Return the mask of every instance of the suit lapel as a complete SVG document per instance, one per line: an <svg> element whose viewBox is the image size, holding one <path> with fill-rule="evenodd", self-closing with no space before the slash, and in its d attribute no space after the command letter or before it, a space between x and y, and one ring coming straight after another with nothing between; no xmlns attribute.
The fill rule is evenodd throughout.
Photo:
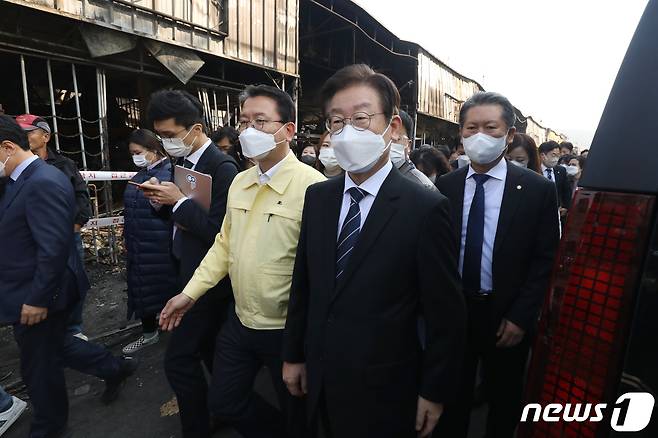
<svg viewBox="0 0 658 438"><path fill-rule="evenodd" d="M365 222L359 234L359 238L348 263L345 271L337 283L335 288L334 299L340 294L368 253L370 248L377 239L388 222L398 209L394 202L399 196L396 187L401 177L397 169L393 168L383 184L372 206ZM336 240L334 233L334 255L335 253ZM335 270L335 254L334 256L334 272Z"/></svg>
<svg viewBox="0 0 658 438"><path fill-rule="evenodd" d="M461 172L457 180L459 184L455 187L456 193L454 193L455 199L454 203L455 211L453 212L454 222L455 227L460 240L461 242L461 237L463 222L463 208L465 188L466 177L467 177L469 167L467 166L462 168L464 170L459 170L456 172Z"/></svg>
<svg viewBox="0 0 658 438"><path fill-rule="evenodd" d="M524 192L525 187L522 185L524 171L508 163L507 166L507 174L505 186L497 228L494 246L494 255L502 243L508 232Z"/></svg>
<svg viewBox="0 0 658 438"><path fill-rule="evenodd" d="M34 172L37 169L42 165L46 163L39 159L37 159L30 163L27 168L25 168L18 179L14 184L14 187L9 192L5 194L0 205L2 208L0 211L0 220L4 214L23 187L25 182Z"/></svg>
<svg viewBox="0 0 658 438"><path fill-rule="evenodd" d="M322 246L324 257L324 266L330 267L324 271L327 275L323 284L331 285L335 285L336 271L336 258L337 234L339 218L343 199L344 178L336 178L335 183L330 189L328 198L325 201L326 210L322 213L323 219L323 239ZM330 183L334 183L333 179Z"/></svg>

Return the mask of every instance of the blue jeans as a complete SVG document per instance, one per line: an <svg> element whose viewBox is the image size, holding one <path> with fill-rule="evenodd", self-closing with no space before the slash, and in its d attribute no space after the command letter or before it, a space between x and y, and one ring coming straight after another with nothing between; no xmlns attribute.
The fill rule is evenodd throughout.
<svg viewBox="0 0 658 438"><path fill-rule="evenodd" d="M5 411L9 409L12 405L13 404L13 400L11 396L4 391L4 390L0 385L0 413Z"/></svg>

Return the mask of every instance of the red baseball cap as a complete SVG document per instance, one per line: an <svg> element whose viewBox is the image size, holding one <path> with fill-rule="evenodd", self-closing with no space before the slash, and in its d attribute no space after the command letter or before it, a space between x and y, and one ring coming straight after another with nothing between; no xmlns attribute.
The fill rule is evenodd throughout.
<svg viewBox="0 0 658 438"><path fill-rule="evenodd" d="M22 114L24 115L17 116L15 120L20 126L24 130L29 132L35 129L39 128L50 134L51 130L49 125L45 119L41 117L29 114Z"/></svg>

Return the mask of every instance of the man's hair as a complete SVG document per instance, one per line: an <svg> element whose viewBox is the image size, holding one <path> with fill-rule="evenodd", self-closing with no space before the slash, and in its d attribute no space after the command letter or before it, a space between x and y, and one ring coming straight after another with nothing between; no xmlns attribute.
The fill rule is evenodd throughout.
<svg viewBox="0 0 658 438"><path fill-rule="evenodd" d="M540 145L538 149L540 154L544 153L545 154L556 149L560 149L560 145L555 141L551 140L545 142Z"/></svg>
<svg viewBox="0 0 658 438"><path fill-rule="evenodd" d="M439 151L434 147L429 145L424 145L419 148L414 150L410 154L410 159L416 167L420 167L425 171L429 171L430 174L435 172L437 179L441 176L448 173L452 170L447 159L444 154Z"/></svg>
<svg viewBox="0 0 658 438"><path fill-rule="evenodd" d="M30 150L27 134L11 116L5 115L0 115L0 142L5 141L9 141L19 146L23 150L27 151Z"/></svg>
<svg viewBox="0 0 658 438"><path fill-rule="evenodd" d="M202 124L205 130L205 123L203 115L203 106L199 100L191 94L183 90L162 90L152 94L149 102L147 111L148 117L151 122L167 120L173 118L176 124L183 127L188 128L196 124Z"/></svg>
<svg viewBox="0 0 658 438"><path fill-rule="evenodd" d="M163 156L166 156L164 149L159 139L152 131L145 129L138 129L133 131L128 138L128 143L134 143L141 146L147 150L153 152L157 153Z"/></svg>
<svg viewBox="0 0 658 438"><path fill-rule="evenodd" d="M560 143L560 149L565 148L572 152L573 152L574 148L574 145L570 142L565 141Z"/></svg>
<svg viewBox="0 0 658 438"><path fill-rule="evenodd" d="M452 153L450 146L444 144L441 144L434 147L445 156L447 160L450 160Z"/></svg>
<svg viewBox="0 0 658 438"><path fill-rule="evenodd" d="M589 149L585 149L581 151L580 154L581 156L584 155L584 154L589 152Z"/></svg>
<svg viewBox="0 0 658 438"><path fill-rule="evenodd" d="M503 119L507 126L507 128L511 128L514 126L516 118L514 111L514 107L506 97L498 93L492 92L478 92L469 98L462 106L459 116L459 123L460 127L463 127L465 122L466 116L469 110L476 106L491 105L497 105L501 107Z"/></svg>
<svg viewBox="0 0 658 438"><path fill-rule="evenodd" d="M339 92L350 87L357 85L365 85L370 87L376 91L380 98L380 103L382 107L382 111L389 120L398 112L400 105L400 96L397 88L391 79L380 73L376 73L370 66L363 64L355 64L344 67L338 71L325 82L320 92L321 107L326 116L328 102Z"/></svg>
<svg viewBox="0 0 658 438"><path fill-rule="evenodd" d="M291 97L284 91L272 86L266 85L248 85L239 97L240 108L242 108L247 99L261 96L269 98L275 101L280 121L284 123L295 122L296 112L294 103Z"/></svg>
<svg viewBox="0 0 658 438"><path fill-rule="evenodd" d="M402 121L404 128L407 133L407 137L413 140L414 130L414 122L410 115L405 111L400 109L399 114L399 115Z"/></svg>
<svg viewBox="0 0 658 438"><path fill-rule="evenodd" d="M227 138L230 144L234 146L238 143L239 135L239 131L234 128L234 127L226 125L215 131L210 135L210 139L215 143L218 144L222 139Z"/></svg>

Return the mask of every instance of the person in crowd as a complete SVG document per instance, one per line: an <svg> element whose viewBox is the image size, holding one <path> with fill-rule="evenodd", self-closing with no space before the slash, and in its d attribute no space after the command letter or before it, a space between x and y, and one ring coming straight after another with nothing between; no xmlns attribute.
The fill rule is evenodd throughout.
<svg viewBox="0 0 658 438"><path fill-rule="evenodd" d="M587 159L582 156L566 155L561 158L560 164L565 168L572 192L572 195L576 190L583 171Z"/></svg>
<svg viewBox="0 0 658 438"><path fill-rule="evenodd" d="M574 146L571 142L565 141L564 141L559 144L560 148L560 155L563 156L569 155L573 155L574 151Z"/></svg>
<svg viewBox="0 0 658 438"><path fill-rule="evenodd" d="M450 147L450 146L444 144L440 144L434 147L445 156L449 164L452 156L452 151Z"/></svg>
<svg viewBox="0 0 658 438"><path fill-rule="evenodd" d="M362 64L345 67L334 74L323 86L320 94L337 159L347 175L309 187L306 195L283 344L283 378L291 394L306 398L311 426L322 436L400 438L430 436L444 405L456 395L456 382L461 366L466 320L457 267L458 250L456 239L450 233L449 201L437 191L430 191L402 176L390 161L389 152L394 138L400 138L403 124L398 113L400 97L396 85L387 77ZM421 349L418 326L420 316L425 320L425 347Z"/></svg>
<svg viewBox="0 0 658 438"><path fill-rule="evenodd" d="M418 183L431 190L437 190L433 182L422 172L415 167L414 163L409 160L409 150L412 144L412 140L408 137L413 134L413 130L414 124L413 120L407 112L400 110L399 115L402 125L399 131L398 138L393 139L390 147L390 151L389 155L392 163L400 172L404 176Z"/></svg>
<svg viewBox="0 0 658 438"><path fill-rule="evenodd" d="M455 170L466 165L470 164L470 162L465 154L463 146L460 141L456 147L452 149L452 152L449 161L449 163L452 169Z"/></svg>
<svg viewBox="0 0 658 438"><path fill-rule="evenodd" d="M63 370L64 366L105 379L106 388L101 398L103 402L110 403L118 397L121 383L137 369L137 361L130 358L115 358L103 347L80 339L66 332L71 310L90 286L73 240L76 207L73 187L65 175L40 159L30 151L27 135L10 116L0 116L0 177L8 177L8 182L0 202L0 325L12 325L20 356L21 373L34 409L30 434L30 438L57 437L65 430L68 416L68 400Z"/></svg>
<svg viewBox="0 0 658 438"><path fill-rule="evenodd" d="M291 151L289 144L295 134L295 106L290 96L280 89L266 85L248 86L240 96L240 139L245 155L257 161L257 167L238 175L229 192L227 212L220 234L183 292L170 300L161 314L160 323L163 330L172 330L179 325L184 315L196 307L206 292L228 275L231 279L235 298L235 305L217 339L212 382L209 394L211 414L233 425L246 438L306 436L302 430L294 430L305 425L303 416L294 421L302 413L299 404L288 395L282 380L281 343L287 310L294 262L302 218L302 208L307 187L325 179L320 173L299 161ZM272 406L253 390L254 381L263 364L269 369L278 396L280 411Z"/></svg>
<svg viewBox="0 0 658 438"><path fill-rule="evenodd" d="M0 388L0 437L4 435L14 423L15 423L25 410L27 406L26 402L14 396L9 395L1 385Z"/></svg>
<svg viewBox="0 0 658 438"><path fill-rule="evenodd" d="M410 155L410 159L417 168L419 170L428 177L433 184L435 184L437 179L441 176L452 171L451 167L444 155L431 145L424 145L419 148L412 151Z"/></svg>
<svg viewBox="0 0 658 438"><path fill-rule="evenodd" d="M567 214L571 204L572 189L567 177L566 171L563 167L558 165L560 157L560 145L554 141L548 141L541 144L538 149L540 156L542 174L550 181L554 184L557 191L560 217L564 218Z"/></svg>
<svg viewBox="0 0 658 438"><path fill-rule="evenodd" d="M323 173L326 178L338 178L344 176L344 171L340 166L336 158L335 153L331 145L331 139L329 131L326 131L320 138L319 144L320 148L318 155L318 161L316 165L316 169Z"/></svg>
<svg viewBox="0 0 658 438"><path fill-rule="evenodd" d="M168 155L178 160L175 164L212 176L212 182L210 206L208 211L196 200L187 198L176 185L167 181L156 184L142 183L143 194L150 200L171 210L171 219L174 223L172 253L179 266L179 284L183 285L188 282L212 245L224 218L229 187L239 170L235 160L219 150L206 135L202 104L198 99L185 91L175 90L165 90L154 93L151 97L147 112L155 131L162 139L163 146ZM214 345L216 337L232 302L232 291L228 279L211 288L181 323L179 329L171 335L165 358L165 372L171 386L176 394L184 437L210 437L211 425L207 401L208 386L203 366L210 372L213 367Z"/></svg>
<svg viewBox="0 0 658 438"><path fill-rule="evenodd" d="M246 169L246 160L242 152L242 149L239 142L239 131L232 126L226 125L215 131L210 135L210 139L219 147L221 151L230 156L237 162L241 171Z"/></svg>
<svg viewBox="0 0 658 438"><path fill-rule="evenodd" d="M507 160L511 163L520 167L527 168L539 174L541 174L540 162L536 144L533 138L527 134L519 133L515 133L507 151Z"/></svg>
<svg viewBox="0 0 658 438"><path fill-rule="evenodd" d="M307 145L302 151L300 157L300 161L316 169L317 160L317 156L319 153L318 148L314 145Z"/></svg>
<svg viewBox="0 0 658 438"><path fill-rule="evenodd" d="M76 163L72 160L63 156L48 146L51 136L51 129L45 118L29 114L22 114L15 119L27 134L31 151L44 161L60 170L70 182L75 192L76 210L74 229L74 240L81 259L84 263L85 256L81 234L82 228L92 216L92 209L87 185L78 170ZM81 339L86 340L89 338L82 331L83 315L82 315L85 298L83 295L72 313L68 330Z"/></svg>
<svg viewBox="0 0 658 438"><path fill-rule="evenodd" d="M438 189L451 200L454 234L461 242L459 263L468 310L469 322L467 348L456 404L448 405L437 430L437 437L467 438L478 361L482 362L486 401L489 407L486 425L486 436L500 438L512 437L520 416L524 372L541 304L549 283L552 265L559 239L556 192L552 184L537 173L509 163L504 159L508 146L514 140L514 108L504 96L491 92L476 93L464 103L460 112L459 123L465 149L471 161L470 165L439 178Z"/></svg>
<svg viewBox="0 0 658 438"><path fill-rule="evenodd" d="M170 249L170 240L172 233L172 224L162 210L162 205L150 202L144 195L140 187L133 184L127 184L124 194L124 238L127 254L127 282L128 290L127 317L141 319L142 327L142 335L136 340L123 347L123 354L130 355L158 342L159 338L158 327L156 315L170 298L178 291L178 274ZM140 184L155 178L157 182L170 181L172 175L171 164L157 136L147 129L137 129L128 138L129 148L134 164L140 169L130 181Z"/></svg>
<svg viewBox="0 0 658 438"><path fill-rule="evenodd" d="M581 156L585 158L587 158L589 153L589 149L585 149L580 153L580 157Z"/></svg>

